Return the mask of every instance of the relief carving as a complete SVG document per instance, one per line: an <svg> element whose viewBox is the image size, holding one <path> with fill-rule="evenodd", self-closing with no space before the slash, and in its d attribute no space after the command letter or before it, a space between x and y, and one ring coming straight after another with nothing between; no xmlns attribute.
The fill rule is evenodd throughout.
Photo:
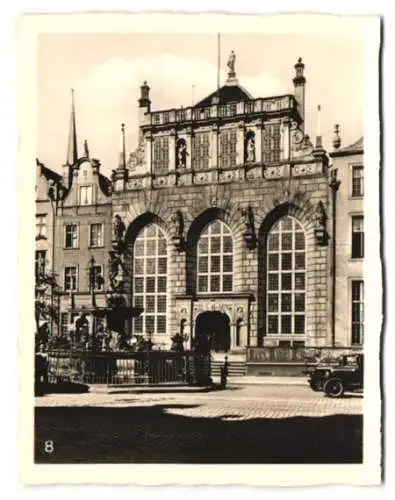
<svg viewBox="0 0 395 500"><path fill-rule="evenodd" d="M184 224L184 220L182 212L179 209L172 218L174 224L175 230L173 235L172 240L177 250L181 251L185 250Z"/></svg>
<svg viewBox="0 0 395 500"><path fill-rule="evenodd" d="M284 176L284 165L279 165L281 166L276 166L266 167L265 170L265 178L269 179L273 179L280 178Z"/></svg>
<svg viewBox="0 0 395 500"><path fill-rule="evenodd" d="M316 227L315 232L316 241L319 246L326 246L329 240L329 236L327 230L327 217L326 213L325 208L322 201L319 201L317 205L315 217L315 223Z"/></svg>
<svg viewBox="0 0 395 500"><path fill-rule="evenodd" d="M153 178L153 182L152 180L153 187L162 187L166 185L167 185L167 177L156 177L158 178Z"/></svg>
<svg viewBox="0 0 395 500"><path fill-rule="evenodd" d="M121 217L117 214L114 218L113 227L113 237L112 242L113 250L118 253L120 254L123 252L124 248L124 243L123 239L125 231L126 231L126 227Z"/></svg>
<svg viewBox="0 0 395 500"><path fill-rule="evenodd" d="M243 218L244 228L243 237L245 242L248 249L254 249L256 245L256 238L255 231L254 216L251 205L246 208L241 210L241 214Z"/></svg>

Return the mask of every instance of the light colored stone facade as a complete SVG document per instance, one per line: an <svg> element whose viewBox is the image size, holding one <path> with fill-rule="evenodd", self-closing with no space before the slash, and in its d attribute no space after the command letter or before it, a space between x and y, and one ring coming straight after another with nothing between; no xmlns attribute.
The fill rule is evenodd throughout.
<svg viewBox="0 0 395 500"><path fill-rule="evenodd" d="M364 211L363 204L363 169L364 165L363 152L363 140L359 139L356 143L342 148L337 148L331 153L333 168L337 170L337 176L340 183L337 199L337 233L336 256L336 345L343 346L359 345L363 343L363 333L361 337L361 342L353 342L352 335L352 281L363 281L363 258L352 258L352 217L363 216ZM362 170L361 184L361 194L353 193L353 171L355 167Z"/></svg>

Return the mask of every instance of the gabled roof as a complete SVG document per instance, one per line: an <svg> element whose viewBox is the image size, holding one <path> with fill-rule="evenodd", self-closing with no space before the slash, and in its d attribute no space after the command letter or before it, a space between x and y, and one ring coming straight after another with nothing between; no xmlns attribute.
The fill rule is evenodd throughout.
<svg viewBox="0 0 395 500"><path fill-rule="evenodd" d="M111 181L107 177L100 173L98 177L98 180L100 188L105 195L109 196L111 193Z"/></svg>
<svg viewBox="0 0 395 500"><path fill-rule="evenodd" d="M344 156L356 154L363 154L364 150L364 148L363 137L360 137L357 141L349 145L342 148L340 148L334 151L329 155L331 156Z"/></svg>
<svg viewBox="0 0 395 500"><path fill-rule="evenodd" d="M44 175L47 180L52 180L56 182L60 182L62 180L62 176L54 171L50 169L47 167L37 159L36 158L36 163L39 168L40 166L40 175Z"/></svg>
<svg viewBox="0 0 395 500"><path fill-rule="evenodd" d="M217 90L213 92L195 105L194 107L199 108L209 106L212 104L212 100L215 96L219 95L219 104L225 104L231 102L237 102L249 100L254 98L242 87L238 84L234 84L232 85L228 84L221 87Z"/></svg>

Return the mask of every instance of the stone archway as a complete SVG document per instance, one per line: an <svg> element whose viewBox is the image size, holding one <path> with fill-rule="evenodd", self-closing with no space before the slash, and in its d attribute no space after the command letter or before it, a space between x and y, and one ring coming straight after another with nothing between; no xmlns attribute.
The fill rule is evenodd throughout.
<svg viewBox="0 0 395 500"><path fill-rule="evenodd" d="M219 311L207 311L199 314L196 319L195 326L195 343L203 350L219 352L228 352L231 348L231 327L230 320L227 314Z"/></svg>

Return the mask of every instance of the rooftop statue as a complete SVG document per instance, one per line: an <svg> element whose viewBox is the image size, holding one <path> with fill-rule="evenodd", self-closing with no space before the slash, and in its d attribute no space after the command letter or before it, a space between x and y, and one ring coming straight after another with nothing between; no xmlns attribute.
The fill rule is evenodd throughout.
<svg viewBox="0 0 395 500"><path fill-rule="evenodd" d="M227 67L229 68L229 72L231 73L235 73L235 66L236 56L234 51L232 50L227 63Z"/></svg>

